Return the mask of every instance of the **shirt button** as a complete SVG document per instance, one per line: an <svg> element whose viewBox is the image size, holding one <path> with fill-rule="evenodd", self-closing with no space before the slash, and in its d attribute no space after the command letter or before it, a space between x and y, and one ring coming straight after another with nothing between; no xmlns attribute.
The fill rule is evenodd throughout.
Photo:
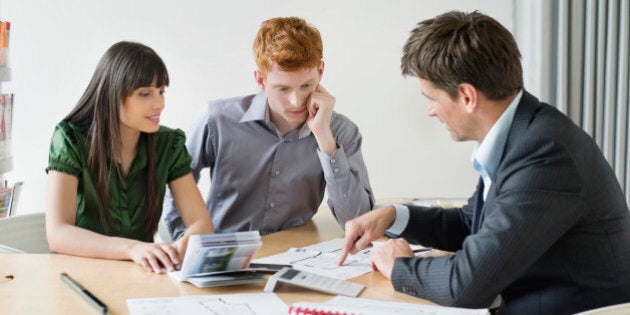
<svg viewBox="0 0 630 315"><path fill-rule="evenodd" d="M338 173L339 172L339 168L334 168L333 172L334 170L334 173Z"/></svg>
<svg viewBox="0 0 630 315"><path fill-rule="evenodd" d="M275 170L274 173L275 177L276 176L280 175L280 171L279 170Z"/></svg>
<svg viewBox="0 0 630 315"><path fill-rule="evenodd" d="M347 198L347 193L344 193L343 196L345 198Z"/></svg>
<svg viewBox="0 0 630 315"><path fill-rule="evenodd" d="M276 202L270 202L270 207L273 208L274 208L276 204L274 203Z"/></svg>
<svg viewBox="0 0 630 315"><path fill-rule="evenodd" d="M331 158L330 162L333 164L337 161L333 158Z"/></svg>

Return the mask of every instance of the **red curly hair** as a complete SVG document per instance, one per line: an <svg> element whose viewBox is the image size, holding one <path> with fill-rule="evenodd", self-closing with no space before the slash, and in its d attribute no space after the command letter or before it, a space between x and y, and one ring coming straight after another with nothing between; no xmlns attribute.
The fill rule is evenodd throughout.
<svg viewBox="0 0 630 315"><path fill-rule="evenodd" d="M309 24L303 19L295 17L288 17L284 18L275 18L267 20L262 23L254 41L253 48L256 64L265 75L273 64L277 64L282 71L291 71L319 66L323 57L323 46L321 37L319 31L313 26Z"/></svg>

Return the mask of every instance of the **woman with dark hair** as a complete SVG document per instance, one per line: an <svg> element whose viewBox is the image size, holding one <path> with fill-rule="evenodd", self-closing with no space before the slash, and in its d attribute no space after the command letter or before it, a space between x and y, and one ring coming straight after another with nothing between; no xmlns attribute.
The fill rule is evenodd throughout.
<svg viewBox="0 0 630 315"><path fill-rule="evenodd" d="M97 258L132 260L150 271L160 273L164 269L175 270L182 261L189 235L196 234L213 233L214 229L204 202L193 178L190 166L191 158L185 147L185 134L180 130L159 126L159 119L164 106L164 92L169 83L168 72L163 62L153 49L139 43L119 42L111 47L101 59L87 88L75 108L55 127L49 152L46 226L49 245L53 252ZM153 243L153 237L158 227L167 183L187 228L186 234L172 245Z"/></svg>

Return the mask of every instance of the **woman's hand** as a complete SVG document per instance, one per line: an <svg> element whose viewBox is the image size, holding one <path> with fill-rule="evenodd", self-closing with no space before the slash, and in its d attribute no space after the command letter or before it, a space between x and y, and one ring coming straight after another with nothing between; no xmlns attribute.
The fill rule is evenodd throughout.
<svg viewBox="0 0 630 315"><path fill-rule="evenodd" d="M175 268L179 269L181 267L181 263L182 263L185 256L186 251L188 242L190 235L185 235L172 244L172 247L175 248L176 252L178 253L178 257L181 257L180 264Z"/></svg>
<svg viewBox="0 0 630 315"><path fill-rule="evenodd" d="M181 261L176 246L156 243L150 243L138 242L130 247L129 252L129 257L136 263L140 265L149 272L162 273L165 268L168 271L173 271L179 268Z"/></svg>

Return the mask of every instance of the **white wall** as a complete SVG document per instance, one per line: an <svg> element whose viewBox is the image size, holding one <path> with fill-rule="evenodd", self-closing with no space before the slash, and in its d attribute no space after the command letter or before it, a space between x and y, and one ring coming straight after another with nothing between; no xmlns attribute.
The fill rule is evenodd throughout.
<svg viewBox="0 0 630 315"><path fill-rule="evenodd" d="M477 178L469 163L472 143L454 143L441 123L425 115L424 99L419 92L417 79L401 77L399 63L402 47L410 31L417 22L452 9L468 11L477 9L494 17L512 30L512 1L479 0L475 1L457 0L425 1L416 0L378 1L353 0L295 1L268 0L262 1L217 0L177 1L153 0L1 0L1 19L12 21L10 61L12 81L3 83L3 90L15 93L13 138L14 170L4 176L11 181L24 180L25 184L18 213L43 211L46 188L46 174L49 141L54 126L75 104L85 88L100 57L109 46L120 40L140 41L152 47L161 55L170 71L171 85L167 91L167 106L163 115L163 125L185 128L205 100L257 92L252 75L255 66L250 45L261 21L276 16L300 16L318 27L323 36L326 67L323 83L337 98L336 110L349 116L360 128L364 137L363 152L376 198L399 196L467 196L472 193Z"/></svg>

